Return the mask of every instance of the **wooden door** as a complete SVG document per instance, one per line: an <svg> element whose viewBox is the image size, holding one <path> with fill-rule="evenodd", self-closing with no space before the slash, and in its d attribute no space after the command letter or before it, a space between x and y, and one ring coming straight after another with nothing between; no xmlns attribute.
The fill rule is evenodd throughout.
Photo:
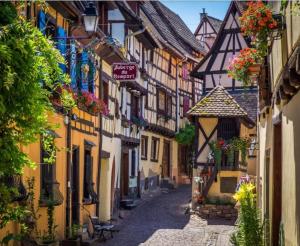
<svg viewBox="0 0 300 246"><path fill-rule="evenodd" d="M163 148L162 166L162 176L163 178L170 177L170 142L168 141L164 141Z"/></svg>
<svg viewBox="0 0 300 246"><path fill-rule="evenodd" d="M272 244L273 246L277 246L279 241L279 233L281 220L282 202L282 127L280 122L279 124L278 124L274 126L274 130L273 163L273 186L272 217Z"/></svg>
<svg viewBox="0 0 300 246"><path fill-rule="evenodd" d="M179 161L178 159L179 167L180 169L179 170L181 175L188 175L189 171L188 173L188 163L189 165L188 160L189 162L188 157L188 151L187 146L181 145L179 147L179 153L178 157Z"/></svg>
<svg viewBox="0 0 300 246"><path fill-rule="evenodd" d="M79 148L77 147L73 147L72 156L72 169L71 173L72 177L71 177L72 197L72 202L71 206L72 212L72 224L79 224L80 221L79 216L80 210L79 191Z"/></svg>
<svg viewBox="0 0 300 246"><path fill-rule="evenodd" d="M122 161L121 165L122 167L121 172L122 170L121 177L121 199L128 195L129 181L129 157L128 153L124 153L123 151L122 156Z"/></svg>

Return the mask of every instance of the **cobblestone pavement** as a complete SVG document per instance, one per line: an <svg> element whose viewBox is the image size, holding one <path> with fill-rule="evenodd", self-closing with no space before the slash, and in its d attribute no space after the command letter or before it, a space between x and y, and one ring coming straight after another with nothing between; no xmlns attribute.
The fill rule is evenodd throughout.
<svg viewBox="0 0 300 246"><path fill-rule="evenodd" d="M114 239L110 239L104 243L98 245L111 246L182 246L225 246L230 245L229 240L230 234L234 228L231 222L227 221L211 221L203 220L195 215L185 215L185 209L187 208L191 192L190 186L182 186L177 189L168 193L163 193L137 207L121 224L121 231L115 235Z"/></svg>

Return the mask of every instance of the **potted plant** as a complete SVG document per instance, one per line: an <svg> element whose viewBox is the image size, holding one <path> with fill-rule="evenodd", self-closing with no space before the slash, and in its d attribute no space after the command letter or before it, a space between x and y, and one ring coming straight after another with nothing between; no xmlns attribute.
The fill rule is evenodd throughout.
<svg viewBox="0 0 300 246"><path fill-rule="evenodd" d="M62 242L62 246L80 246L80 234L79 229L80 231L81 226L77 224L73 224L69 229L68 227L67 234L68 234L67 239L63 240Z"/></svg>
<svg viewBox="0 0 300 246"><path fill-rule="evenodd" d="M251 81L251 77L255 75L258 75L260 70L261 59L262 59L257 50L253 48L243 48L245 49L241 50L239 54L231 61L229 66L228 69L228 76L240 81L245 85L243 86L247 86L249 85Z"/></svg>
<svg viewBox="0 0 300 246"><path fill-rule="evenodd" d="M268 37L271 31L277 27L277 21L273 18L271 8L262 1L254 1L248 3L248 8L245 10L240 18L241 26L241 30L245 36L251 36L252 42L259 52L261 56L265 56L267 53L268 41Z"/></svg>

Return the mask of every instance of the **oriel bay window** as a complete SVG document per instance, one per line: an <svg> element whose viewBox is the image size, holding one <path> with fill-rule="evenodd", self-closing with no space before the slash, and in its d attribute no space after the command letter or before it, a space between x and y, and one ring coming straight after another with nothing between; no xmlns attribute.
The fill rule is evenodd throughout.
<svg viewBox="0 0 300 246"><path fill-rule="evenodd" d="M98 202L97 194L94 190L93 173L93 164L92 149L95 145L95 144L89 141L85 140L84 159L84 179L83 186L84 184L83 191L83 203L88 204L94 204Z"/></svg>
<svg viewBox="0 0 300 246"><path fill-rule="evenodd" d="M158 161L159 151L159 138L153 137L152 136L151 143L151 161L157 162Z"/></svg>

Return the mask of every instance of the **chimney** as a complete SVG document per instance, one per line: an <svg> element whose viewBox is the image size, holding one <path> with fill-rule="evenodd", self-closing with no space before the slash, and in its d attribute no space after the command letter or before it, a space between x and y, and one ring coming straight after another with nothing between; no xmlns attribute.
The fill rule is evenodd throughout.
<svg viewBox="0 0 300 246"><path fill-rule="evenodd" d="M203 18L203 17L207 15L206 11L205 13L205 8L202 8L202 11L204 12L200 13L200 22Z"/></svg>

